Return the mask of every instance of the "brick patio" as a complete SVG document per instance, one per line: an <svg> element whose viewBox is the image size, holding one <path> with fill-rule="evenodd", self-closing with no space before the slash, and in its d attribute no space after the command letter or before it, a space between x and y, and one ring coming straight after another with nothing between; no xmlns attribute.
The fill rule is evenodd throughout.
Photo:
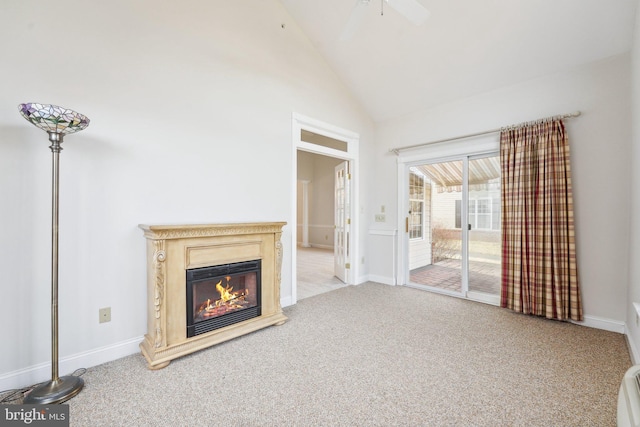
<svg viewBox="0 0 640 427"><path fill-rule="evenodd" d="M437 263L416 269L410 271L410 282L456 292L461 292L461 260L449 259ZM499 295L500 291L500 283L501 267L499 263L492 263L476 261L469 261L469 290Z"/></svg>

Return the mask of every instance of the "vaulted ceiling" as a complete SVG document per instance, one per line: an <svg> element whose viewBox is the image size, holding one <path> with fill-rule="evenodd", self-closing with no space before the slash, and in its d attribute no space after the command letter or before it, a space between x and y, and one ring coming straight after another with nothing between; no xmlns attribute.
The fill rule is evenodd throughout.
<svg viewBox="0 0 640 427"><path fill-rule="evenodd" d="M430 12L430 17L417 27L383 0L373 0L369 3L355 32L348 40L341 40L341 36L357 3L363 0L281 0L283 5L375 121L382 121L459 99L627 52L631 47L637 0L416 0Z"/></svg>

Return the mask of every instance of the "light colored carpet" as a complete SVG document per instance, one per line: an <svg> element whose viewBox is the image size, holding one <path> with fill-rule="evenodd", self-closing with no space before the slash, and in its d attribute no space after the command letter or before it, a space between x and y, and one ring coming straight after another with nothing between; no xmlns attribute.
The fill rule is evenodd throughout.
<svg viewBox="0 0 640 427"><path fill-rule="evenodd" d="M624 335L517 314L500 308L403 287L366 283L310 297L284 310L289 319L284 325L264 329L172 362L160 371L149 371L142 356L137 354L89 369L84 375L85 389L70 401L71 426L470 426L615 426L618 384L631 363Z"/></svg>

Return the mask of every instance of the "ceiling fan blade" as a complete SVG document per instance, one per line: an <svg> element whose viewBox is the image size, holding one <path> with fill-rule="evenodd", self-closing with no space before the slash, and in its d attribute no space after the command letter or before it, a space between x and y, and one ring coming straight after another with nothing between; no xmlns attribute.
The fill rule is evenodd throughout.
<svg viewBox="0 0 640 427"><path fill-rule="evenodd" d="M411 22L416 25L422 25L430 15L430 12L416 0L386 0L389 5Z"/></svg>
<svg viewBox="0 0 640 427"><path fill-rule="evenodd" d="M365 15L367 7L371 0L357 0L355 7L353 9L345 27L342 32L340 38L341 41L346 41L351 39L357 30L360 26L363 19Z"/></svg>

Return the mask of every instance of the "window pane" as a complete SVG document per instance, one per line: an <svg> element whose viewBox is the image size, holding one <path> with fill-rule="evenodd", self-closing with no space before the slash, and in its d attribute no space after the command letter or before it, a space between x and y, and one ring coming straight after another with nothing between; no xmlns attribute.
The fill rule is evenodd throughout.
<svg viewBox="0 0 640 427"><path fill-rule="evenodd" d="M490 229L491 225L491 216L486 214L478 214L476 220L477 221L476 226L477 229Z"/></svg>
<svg viewBox="0 0 640 427"><path fill-rule="evenodd" d="M477 213L481 214L482 213L487 214L491 212L490 207L491 207L490 202L490 200L486 199L482 199L475 202L477 203L476 207L477 211Z"/></svg>
<svg viewBox="0 0 640 427"><path fill-rule="evenodd" d="M334 139L333 138L318 134L305 130L301 130L300 137L301 141L318 145L329 148L335 149L346 152L348 150L348 146L347 142Z"/></svg>
<svg viewBox="0 0 640 427"><path fill-rule="evenodd" d="M409 230L410 238L422 238L423 211L424 207L424 202L412 201L410 203L411 208Z"/></svg>
<svg viewBox="0 0 640 427"><path fill-rule="evenodd" d="M416 173L411 172L409 176L409 194L410 204L409 227L409 235L410 239L417 239L423 237L424 203L425 199L425 186L424 177Z"/></svg>

